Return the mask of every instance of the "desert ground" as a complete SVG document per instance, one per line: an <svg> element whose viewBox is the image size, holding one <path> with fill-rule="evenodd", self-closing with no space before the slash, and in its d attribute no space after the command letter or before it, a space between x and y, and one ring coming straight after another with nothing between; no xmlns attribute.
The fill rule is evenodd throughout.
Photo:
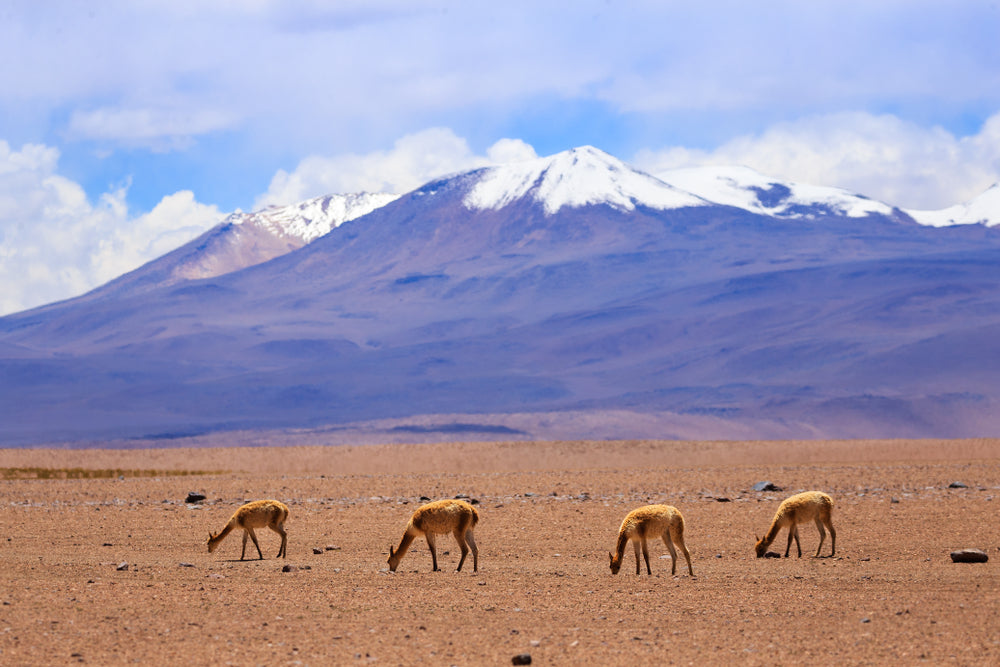
<svg viewBox="0 0 1000 667"><path fill-rule="evenodd" d="M515 655L530 654L533 665L761 664L1000 664L1000 440L920 441L759 442L506 442L412 445L0 450L4 511L0 517L0 663L7 665L69 664L356 665L510 665ZM631 548L617 577L609 573L608 556L627 511L653 502L674 505L684 514L695 576L689 576L682 557L675 577L663 542L650 541L653 576L636 575ZM427 544L419 538L393 574L385 561L421 500L466 496L477 505L478 573L470 560L456 573L459 551L451 535L438 538L440 572L432 572ZM803 557L756 559L753 535L764 534L781 500L801 490L823 490L835 499L836 556L813 558L819 535L812 523L800 527ZM271 530L258 530L264 559L249 544L247 561L240 561L241 535L235 531L210 555L205 542L247 500L275 498L289 505L287 559L275 559L280 540ZM960 548L980 548L991 556L986 564L952 564L949 553ZM771 481L781 491L753 491L760 481ZM207 497L199 503L184 502L191 491ZM784 552L784 531L770 549Z"/></svg>

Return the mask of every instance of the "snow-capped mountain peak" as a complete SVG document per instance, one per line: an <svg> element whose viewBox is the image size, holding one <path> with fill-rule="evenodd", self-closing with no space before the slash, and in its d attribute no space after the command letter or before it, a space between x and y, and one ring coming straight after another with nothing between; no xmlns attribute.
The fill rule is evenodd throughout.
<svg viewBox="0 0 1000 667"><path fill-rule="evenodd" d="M753 212L777 217L790 218L812 217L818 214L832 214L850 217L864 217L870 215L892 215L892 206L838 188L779 181L746 167L709 166L677 169L658 174L659 178L672 186L692 193L711 202L740 208Z"/></svg>
<svg viewBox="0 0 1000 667"><path fill-rule="evenodd" d="M543 158L514 163L485 169L463 200L469 209L499 209L525 197L530 197L543 205L547 214L554 214L564 206L575 207L598 204L605 204L621 210L632 211L637 205L658 209L668 209L705 205L703 200L689 193L677 189L647 174L638 171L604 152L588 145Z"/></svg>
<svg viewBox="0 0 1000 667"><path fill-rule="evenodd" d="M339 225L367 214L397 199L398 195L382 193L363 193L326 195L283 207L272 206L252 213L233 213L224 222L239 225L252 224L262 228L277 236L289 237L306 244L326 234Z"/></svg>
<svg viewBox="0 0 1000 667"><path fill-rule="evenodd" d="M963 204L959 204L940 210L906 210L908 214L921 224L933 226L947 226L961 224L983 224L989 226L1000 224L1000 182L993 185L980 195Z"/></svg>

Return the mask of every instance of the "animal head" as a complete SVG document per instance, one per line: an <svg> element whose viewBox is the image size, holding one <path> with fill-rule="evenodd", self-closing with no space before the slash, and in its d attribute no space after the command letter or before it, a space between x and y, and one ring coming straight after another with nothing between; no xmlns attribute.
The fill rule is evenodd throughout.
<svg viewBox="0 0 1000 667"><path fill-rule="evenodd" d="M207 542L208 548L208 552L211 553L215 550L219 543L216 540L217 535L210 532Z"/></svg>
<svg viewBox="0 0 1000 667"><path fill-rule="evenodd" d="M396 553L390 544L389 551L389 558L387 559L387 563L389 566L390 572L395 572L398 566L400 559L396 557Z"/></svg>
<svg viewBox="0 0 1000 667"><path fill-rule="evenodd" d="M766 544L763 539L755 536L756 541L755 549L756 557L759 558L765 557L764 556L767 551L769 544Z"/></svg>
<svg viewBox="0 0 1000 667"><path fill-rule="evenodd" d="M620 569L621 564L621 560L616 560L615 556L609 552L610 566L611 572L613 575L617 575Z"/></svg>

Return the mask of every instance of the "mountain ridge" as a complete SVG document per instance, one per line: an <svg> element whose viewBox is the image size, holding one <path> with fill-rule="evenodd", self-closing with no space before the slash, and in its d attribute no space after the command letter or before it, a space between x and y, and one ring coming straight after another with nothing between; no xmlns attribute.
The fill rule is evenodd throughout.
<svg viewBox="0 0 1000 667"><path fill-rule="evenodd" d="M979 225L936 228L918 225L891 209L852 216L828 205L776 215L713 203L665 208L647 205L643 189L621 187L620 165L587 150L575 164L586 171L577 180L572 159L546 174L538 165L516 168L519 197L500 196L503 207L468 206L470 192L497 172L481 169L434 180L289 252L235 271L169 283L141 270L117 288L0 319L0 396L14 416L0 427L3 442L160 436L246 429L342 429L368 423L369 439L396 438L410 424L413 437L579 437L570 415L591 414L592 432L627 438L698 435L705 437L975 437L1000 432L1000 374L994 366L1000 319L1000 230ZM603 180L611 186L581 194L575 184ZM784 206L795 193L764 199ZM586 172L603 162L609 173ZM639 184L654 178L636 171Z"/></svg>

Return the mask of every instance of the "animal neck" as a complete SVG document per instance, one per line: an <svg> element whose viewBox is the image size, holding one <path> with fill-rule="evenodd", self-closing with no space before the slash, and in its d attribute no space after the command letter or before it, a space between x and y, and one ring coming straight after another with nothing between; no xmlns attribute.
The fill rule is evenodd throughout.
<svg viewBox="0 0 1000 667"><path fill-rule="evenodd" d="M619 534L616 547L615 562L621 562L624 555L624 552L629 540L629 538L626 531L622 530Z"/></svg>
<svg viewBox="0 0 1000 667"><path fill-rule="evenodd" d="M405 532L398 546L394 551L393 555L393 559L398 565L398 563L406 553L416 537L409 532Z"/></svg>
<svg viewBox="0 0 1000 667"><path fill-rule="evenodd" d="M230 521L220 532L220 533L213 538L210 539L210 544L215 545L222 541L230 532L235 529L236 525L236 521Z"/></svg>
<svg viewBox="0 0 1000 667"><path fill-rule="evenodd" d="M782 526L781 517L775 517L768 531L762 539L762 541L765 547L770 546L770 545L776 537Z"/></svg>

